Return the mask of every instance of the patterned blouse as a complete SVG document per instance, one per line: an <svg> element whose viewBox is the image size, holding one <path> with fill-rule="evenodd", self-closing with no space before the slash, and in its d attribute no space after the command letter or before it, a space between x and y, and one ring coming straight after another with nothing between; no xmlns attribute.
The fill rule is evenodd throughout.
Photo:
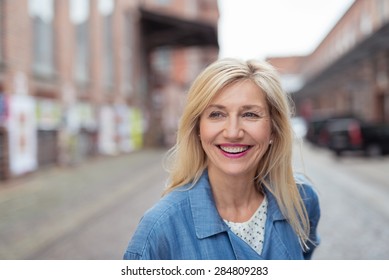
<svg viewBox="0 0 389 280"><path fill-rule="evenodd" d="M243 240L248 244L259 254L261 254L263 246L266 220L267 214L267 200L265 196L261 204L254 214L248 221L240 223L231 222L231 221L224 220L234 234L235 234Z"/></svg>

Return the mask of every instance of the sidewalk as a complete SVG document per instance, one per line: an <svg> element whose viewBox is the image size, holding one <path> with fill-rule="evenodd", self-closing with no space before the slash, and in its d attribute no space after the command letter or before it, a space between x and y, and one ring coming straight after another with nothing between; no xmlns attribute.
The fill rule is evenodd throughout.
<svg viewBox="0 0 389 280"><path fill-rule="evenodd" d="M0 186L0 259L21 259L33 257L44 248L50 246L68 234L79 231L84 224L104 214L108 208L120 204L120 200L130 196L145 180L156 180L165 174L160 166L164 150L145 150L126 155L93 159L76 167L68 168L54 167L33 173Z"/></svg>

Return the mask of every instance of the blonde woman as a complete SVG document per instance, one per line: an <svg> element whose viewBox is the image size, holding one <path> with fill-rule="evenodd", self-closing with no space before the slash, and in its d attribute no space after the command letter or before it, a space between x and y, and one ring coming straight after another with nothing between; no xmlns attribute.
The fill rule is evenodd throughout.
<svg viewBox="0 0 389 280"><path fill-rule="evenodd" d="M146 212L129 244L124 256L125 259L310 259L319 241L316 230L320 215L320 209L317 195L303 177L297 179L292 170L292 147L293 137L290 122L290 110L287 96L281 87L276 70L265 62L224 59L215 62L206 68L194 82L188 93L187 103L179 125L176 144L170 152L170 178L164 196L153 208Z"/></svg>

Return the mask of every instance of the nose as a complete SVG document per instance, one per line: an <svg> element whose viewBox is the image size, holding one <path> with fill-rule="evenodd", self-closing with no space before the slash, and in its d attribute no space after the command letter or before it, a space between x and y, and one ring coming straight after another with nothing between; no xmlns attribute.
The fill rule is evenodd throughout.
<svg viewBox="0 0 389 280"><path fill-rule="evenodd" d="M226 121L225 126L223 132L223 136L228 139L239 139L243 137L244 133L243 128L242 128L238 118L228 118Z"/></svg>

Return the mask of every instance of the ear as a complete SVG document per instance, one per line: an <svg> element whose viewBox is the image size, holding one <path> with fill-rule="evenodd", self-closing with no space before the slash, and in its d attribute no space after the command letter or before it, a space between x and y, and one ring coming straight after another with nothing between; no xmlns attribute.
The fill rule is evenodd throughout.
<svg viewBox="0 0 389 280"><path fill-rule="evenodd" d="M273 130L270 135L269 145L270 143L270 145L273 144L275 136L274 135Z"/></svg>

